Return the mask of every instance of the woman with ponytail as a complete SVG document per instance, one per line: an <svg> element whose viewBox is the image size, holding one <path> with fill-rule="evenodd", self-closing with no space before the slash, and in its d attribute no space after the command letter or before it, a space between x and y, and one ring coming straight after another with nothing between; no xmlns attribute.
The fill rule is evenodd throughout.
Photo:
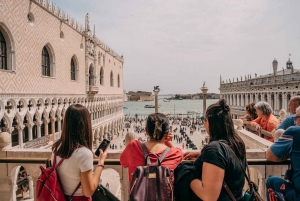
<svg viewBox="0 0 300 201"><path fill-rule="evenodd" d="M182 161L183 155L181 149L172 146L172 134L169 128L169 121L167 117L163 114L159 113L153 113L148 116L146 124L146 133L150 139L145 144L147 148L147 151L156 154L159 158L168 146L172 149L170 151L162 162L162 166L170 167L169 168L172 174L177 165ZM128 167L129 174L129 178L130 184L132 179L132 175L137 167L138 166L145 166L145 158L142 150L141 143L137 140L131 140L126 147L122 153L120 157L120 162L123 167L126 168ZM150 161L154 164L157 160L155 156L150 155Z"/></svg>
<svg viewBox="0 0 300 201"><path fill-rule="evenodd" d="M246 169L246 155L245 145L241 138L235 133L234 126L231 116L229 107L223 98L216 103L209 106L206 112L204 126L209 136L209 141L208 145L204 147L200 153L191 152L185 153L185 159L197 158L194 163L196 167L201 173L201 178L192 180L190 184L191 190L202 200L209 200L228 201L232 200L230 196L223 186L223 182L225 182L231 191L236 200L239 201L244 199L242 194L244 183L244 174L236 158L230 149L232 150Z"/></svg>

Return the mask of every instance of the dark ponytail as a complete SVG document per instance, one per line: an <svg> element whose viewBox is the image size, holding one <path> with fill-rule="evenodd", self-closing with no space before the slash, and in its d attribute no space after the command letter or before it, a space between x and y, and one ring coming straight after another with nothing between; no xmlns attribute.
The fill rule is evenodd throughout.
<svg viewBox="0 0 300 201"><path fill-rule="evenodd" d="M150 114L147 119L146 130L149 134L150 138L154 139L155 140L161 140L164 136L166 134L169 132L169 121L167 117L163 114L159 113L152 113L154 114Z"/></svg>

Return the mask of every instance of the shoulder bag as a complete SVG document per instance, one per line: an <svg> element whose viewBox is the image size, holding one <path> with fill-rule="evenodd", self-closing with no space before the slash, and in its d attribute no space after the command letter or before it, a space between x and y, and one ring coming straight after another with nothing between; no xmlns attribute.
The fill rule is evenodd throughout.
<svg viewBox="0 0 300 201"><path fill-rule="evenodd" d="M222 142L219 143L223 144L226 147L232 152L236 159L239 165L243 171L242 171L248 183L249 189L247 190L246 191L244 195L244 201L263 201L262 197L259 195L258 191L258 187L255 183L250 180L250 174L247 161L246 159L246 167L247 173L246 172L241 162L234 152L231 147L230 147L226 144ZM223 186L233 201L237 201L236 200L234 196L226 183L223 180ZM247 174L248 173L248 176Z"/></svg>

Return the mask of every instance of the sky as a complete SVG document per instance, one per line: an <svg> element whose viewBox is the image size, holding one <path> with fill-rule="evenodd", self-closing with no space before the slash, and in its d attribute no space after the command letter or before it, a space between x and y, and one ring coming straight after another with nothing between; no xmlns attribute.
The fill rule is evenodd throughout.
<svg viewBox="0 0 300 201"><path fill-rule="evenodd" d="M300 28L299 24L300 14L300 0L253 0L249 1L243 0L114 0L52 0L55 4L84 26L86 12L90 14L90 27L95 24L97 37L104 42L119 54L124 56L123 78L125 91L152 91L154 86L160 86L161 94L176 94L199 93L205 80L208 92L219 93L220 77L224 80L235 79L250 74L264 75L272 72L272 62L275 57L278 62L278 70L286 67L286 62L290 56L294 68L300 69Z"/></svg>

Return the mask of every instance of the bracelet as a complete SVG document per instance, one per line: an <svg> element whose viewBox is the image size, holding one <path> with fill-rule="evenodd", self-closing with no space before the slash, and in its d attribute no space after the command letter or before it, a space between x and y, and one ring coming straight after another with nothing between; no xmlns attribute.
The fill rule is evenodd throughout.
<svg viewBox="0 0 300 201"><path fill-rule="evenodd" d="M104 169L104 165L103 164L99 164L96 166L101 167Z"/></svg>

